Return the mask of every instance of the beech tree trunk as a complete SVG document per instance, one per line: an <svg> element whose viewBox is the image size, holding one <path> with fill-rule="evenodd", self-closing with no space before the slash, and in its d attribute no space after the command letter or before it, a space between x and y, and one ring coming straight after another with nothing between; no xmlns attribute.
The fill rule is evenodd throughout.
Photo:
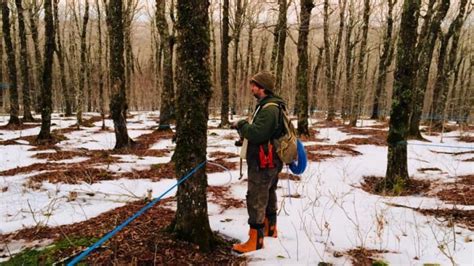
<svg viewBox="0 0 474 266"><path fill-rule="evenodd" d="M434 111L430 116L434 127L439 128L443 127L445 116L445 108L446 108L449 85L453 72L457 55L461 30L464 20L464 14L465 14L468 1L466 0L461 0L459 12L455 20L451 24L446 35L442 39L438 63L438 69L436 81L433 94L433 108L430 108ZM448 55L446 58L445 56L449 39L451 39L451 47Z"/></svg>
<svg viewBox="0 0 474 266"><path fill-rule="evenodd" d="M353 0L348 0L350 1L349 8L349 20L346 27L345 42L345 86L342 93L342 99L343 97L342 103L341 114L343 119L345 119L350 115L351 109L352 90L353 86L352 87L353 79L353 65L354 67L353 58L354 58L353 53L355 42L351 41L353 29L355 25L354 20L354 13Z"/></svg>
<svg viewBox="0 0 474 266"><path fill-rule="evenodd" d="M407 163L407 136L409 124L409 114L413 93L413 85L416 73L416 47L418 20L420 5L420 0L404 0L400 29L400 38L397 48L397 59L393 89L393 96L387 141L388 145L388 152L387 169L385 178L380 186L380 190L395 190L395 192L401 192L409 178Z"/></svg>
<svg viewBox="0 0 474 266"><path fill-rule="evenodd" d="M104 73L102 67L103 54L102 39L102 29L101 25L102 21L101 19L102 15L102 12L100 8L99 0L95 0L96 7L97 11L97 26L98 44L97 57L98 55L97 62L98 81L99 91L99 109L101 114L102 122L102 130L106 130L105 121L105 109L104 88L104 76L103 78Z"/></svg>
<svg viewBox="0 0 474 266"><path fill-rule="evenodd" d="M33 84L34 82L34 89L31 94L34 96L34 106L36 111L40 113L41 105L41 98L40 96L42 83L43 61L42 56L39 45L40 46L38 30L38 24L40 8L37 4L37 0L34 0L28 9L29 21L30 21L29 25L34 51L34 56L35 60L34 71L31 72L34 74Z"/></svg>
<svg viewBox="0 0 474 266"><path fill-rule="evenodd" d="M239 53L239 48L241 31L243 26L243 21L248 1L246 0L242 4L242 0L236 0L236 10L234 18L233 32L232 36L234 43L233 64L232 79L233 85L231 107L231 111L233 116L237 111L237 95L240 88L238 80L238 67L239 61L238 57Z"/></svg>
<svg viewBox="0 0 474 266"><path fill-rule="evenodd" d="M417 77L415 85L414 98L410 119L410 123L409 138L423 139L419 130L419 126L421 119L424 99L427 88L430 70L433 54L436 42L440 33L440 27L441 23L448 11L450 4L450 0L444 0L440 3L440 7L437 9L436 14L432 19L433 0L429 2L427 14L425 16L425 21L421 31L417 49L419 54L418 57L418 63L419 67L417 70Z"/></svg>
<svg viewBox="0 0 474 266"><path fill-rule="evenodd" d="M23 122L28 122L35 121L31 113L30 82L29 72L27 42L26 35L26 31L24 17L24 11L21 0L15 0L16 5L18 14L18 22L20 45L20 63L21 77L21 81L23 96Z"/></svg>
<svg viewBox="0 0 474 266"><path fill-rule="evenodd" d="M278 0L279 4L279 13L278 22L275 31L277 34L277 43L276 66L276 71L275 92L278 96L282 93L281 88L283 73L285 53L286 40L287 32L286 33L287 27L287 13L288 5L287 0Z"/></svg>
<svg viewBox="0 0 474 266"><path fill-rule="evenodd" d="M297 100L296 104L298 112L297 113L298 118L297 131L298 135L304 135L309 136L308 119L308 45L308 39L311 11L314 6L313 0L302 0L301 3L300 20L300 24L297 48L298 57L297 74Z"/></svg>
<svg viewBox="0 0 474 266"><path fill-rule="evenodd" d="M324 16L323 29L324 33L323 34L324 44L325 66L324 65L325 73L325 78L327 97L328 107L328 111L326 121L333 121L335 117L335 90L334 81L332 78L331 69L332 71L331 62L331 52L329 38L329 0L324 0Z"/></svg>
<svg viewBox="0 0 474 266"><path fill-rule="evenodd" d="M127 105L125 83L124 54L124 40L123 13L123 4L122 0L109 0L107 8L107 19L109 34L109 51L110 57L109 61L110 67L111 98L110 107L113 121L116 140L115 149L129 148L133 142L128 135L126 120L127 109Z"/></svg>
<svg viewBox="0 0 474 266"><path fill-rule="evenodd" d="M65 108L65 116L72 116L72 102L71 95L68 82L66 81L65 57L62 44L61 33L59 27L59 17L58 4L59 0L54 0L53 2L54 22L56 30L56 47L55 51L58 61L59 65L60 79L60 83L62 88L64 100Z"/></svg>
<svg viewBox="0 0 474 266"><path fill-rule="evenodd" d="M378 73L376 80L376 86L373 105L371 119L379 119L384 118L382 112L381 106L382 102L382 97L386 94L382 92L385 90L387 75L387 71L390 66L392 62L393 54L392 34L393 28L393 9L398 0L387 0L388 4L387 25L385 35L383 40L383 44L382 53L379 60Z"/></svg>
<svg viewBox="0 0 474 266"><path fill-rule="evenodd" d="M156 0L156 20L157 28L161 38L164 43L163 56L163 84L161 96L160 117L160 129L170 129L170 123L175 117L175 108L174 85L173 60L174 36L170 36L167 20L166 22L165 11L166 7L165 0Z"/></svg>
<svg viewBox="0 0 474 266"><path fill-rule="evenodd" d="M360 47L358 63L357 70L357 82L355 90L354 103L351 116L350 123L351 126L356 127L357 121L361 114L363 102L363 96L365 84L364 79L365 70L364 65L366 55L367 51L367 43L369 23L370 9L370 0L364 0L363 24L362 31L362 37Z"/></svg>
<svg viewBox="0 0 474 266"><path fill-rule="evenodd" d="M177 103L176 149L174 156L177 177L181 177L198 165L206 160L208 105L212 94L209 59L210 53L208 1L196 0L177 0L178 17L177 24L178 36L177 41L178 45L177 62ZM197 244L202 251L209 251L214 247L215 241L209 224L206 193L207 185L207 179L204 166L178 187L177 198L177 209L174 223L172 227L178 237Z"/></svg>
<svg viewBox="0 0 474 266"><path fill-rule="evenodd" d="M1 0L2 18L2 25L3 35L7 57L8 72L9 80L9 85L8 83L10 98L10 110L9 112L10 116L9 120L8 125L18 125L21 123L19 117L19 104L17 86L17 77L16 58L11 36L10 23L10 12L7 0Z"/></svg>
<svg viewBox="0 0 474 266"><path fill-rule="evenodd" d="M79 84L77 96L77 111L76 115L77 119L77 126L79 127L82 123L82 119L84 94L84 89L86 70L87 66L86 59L87 48L86 43L87 32L87 28L89 17L89 1L85 1L85 7L82 26L82 31L80 37L80 63L79 80Z"/></svg>
<svg viewBox="0 0 474 266"><path fill-rule="evenodd" d="M313 76L311 88L311 95L310 100L311 98L310 110L311 112L317 108L317 97L316 99L318 86L319 77L319 73L322 65L324 48L318 48L318 51L317 62L315 65L312 76Z"/></svg>
<svg viewBox="0 0 474 266"><path fill-rule="evenodd" d="M52 0L44 0L45 24L45 40L43 74L42 80L41 95L42 102L41 107L41 113L42 121L40 133L37 138L37 142L42 143L52 142L53 138L51 134L51 125L52 101L52 85L53 59L55 46L54 41L55 34L52 7Z"/></svg>
<svg viewBox="0 0 474 266"><path fill-rule="evenodd" d="M228 75L229 77L228 68L228 54L229 44L231 40L229 33L229 0L223 0L223 5L222 10L223 14L222 21L222 32L221 55L221 65L220 69L221 73L221 88L222 92L221 95L222 99L221 110L221 120L220 127L228 127L230 123L229 122L229 88Z"/></svg>

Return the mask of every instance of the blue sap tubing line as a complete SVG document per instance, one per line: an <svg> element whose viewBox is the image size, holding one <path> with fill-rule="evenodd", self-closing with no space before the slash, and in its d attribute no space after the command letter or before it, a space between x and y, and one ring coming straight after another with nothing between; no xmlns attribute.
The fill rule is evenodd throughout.
<svg viewBox="0 0 474 266"><path fill-rule="evenodd" d="M94 250L100 246L109 239L125 227L131 222L141 215L162 199L162 197L189 178L194 173L205 165L207 161L203 161L190 172L158 197L146 205L132 216L125 221L114 229L108 233L95 243L80 254L67 264L67 266L73 266L86 257Z"/></svg>

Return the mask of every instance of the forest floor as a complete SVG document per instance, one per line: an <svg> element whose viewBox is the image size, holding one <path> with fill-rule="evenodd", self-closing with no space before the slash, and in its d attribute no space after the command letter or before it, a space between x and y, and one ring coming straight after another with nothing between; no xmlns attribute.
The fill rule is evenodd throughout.
<svg viewBox="0 0 474 266"><path fill-rule="evenodd" d="M312 119L311 137L303 138L309 162L306 172L300 176L292 175L286 168L280 176L279 189L278 239L265 238L265 249L239 256L230 252L232 242L247 240L248 231L245 198L247 182L245 162L243 179L239 180L239 149L233 145L238 133L229 129L218 129L219 120L209 120L208 146L208 167L208 210L211 227L222 241L212 253L203 253L194 245L176 239L166 229L173 218L176 207L175 190L87 258L86 262L92 264L188 264L316 264L320 263L369 265L376 261L407 265L428 263L473 265L474 259L474 127L462 128L449 124L443 133L427 131L422 134L428 141L409 140L408 145L408 165L411 178L404 192L397 195L379 195L373 188L384 175L387 162L387 124L369 120L360 120L356 128L345 127L341 122L329 123ZM58 143L45 146L36 146L34 140L39 131L40 123L29 123L18 128L6 128L8 116L0 116L0 260L11 265L49 263L68 260L136 212L151 199L160 195L176 182L171 158L175 145L172 141L173 132L156 132L158 114L153 112L136 112L128 120L129 135L138 143L130 150L112 151L115 141L112 120L106 120L106 129L102 131L98 114L87 114L84 126L77 130L75 119L53 116L53 131Z"/></svg>

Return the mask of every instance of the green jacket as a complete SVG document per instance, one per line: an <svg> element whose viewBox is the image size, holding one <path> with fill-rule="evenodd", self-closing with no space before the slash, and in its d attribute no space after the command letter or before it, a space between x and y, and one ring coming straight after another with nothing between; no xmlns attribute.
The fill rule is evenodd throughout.
<svg viewBox="0 0 474 266"><path fill-rule="evenodd" d="M247 139L250 144L258 144L268 143L269 140L279 136L277 135L283 130L283 126L280 120L280 112L279 107L273 105L263 108L264 104L271 103L281 104L285 105L284 101L278 96L267 96L258 102L255 110L259 110L258 111L253 119L253 123L251 124L246 120L239 121L237 126L243 137Z"/></svg>
<svg viewBox="0 0 474 266"><path fill-rule="evenodd" d="M263 108L264 105L268 103L276 103L285 105L284 101L278 96L269 96L259 101L256 107L252 125L246 120L242 120L238 122L237 126L242 136L248 140L248 144L247 148L246 157L249 173L252 171L259 171L259 146L263 145L265 152L268 153L268 144L271 140L281 136L284 127L279 107L272 105ZM276 152L276 149L273 149L273 153L274 163L280 172L283 165Z"/></svg>

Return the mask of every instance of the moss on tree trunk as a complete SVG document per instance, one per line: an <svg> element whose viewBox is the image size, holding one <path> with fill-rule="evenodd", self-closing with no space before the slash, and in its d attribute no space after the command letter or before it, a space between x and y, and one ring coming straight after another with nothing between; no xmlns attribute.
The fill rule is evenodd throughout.
<svg viewBox="0 0 474 266"><path fill-rule="evenodd" d="M177 84L177 103L176 148L174 156L177 177L181 177L206 159L208 106L212 94L209 62L210 48L209 17L208 12L209 2L198 0L178 0L177 5L178 14L177 27L178 31ZM207 209L207 201L206 197L207 179L205 168L202 168L191 177L178 188L177 199L177 208L173 231L181 238L196 243L204 251L210 251L216 243L209 224Z"/></svg>
<svg viewBox="0 0 474 266"><path fill-rule="evenodd" d="M409 115L412 98L413 88L413 83L416 73L416 54L415 50L417 37L418 18L420 6L420 0L405 0L403 6L400 34L400 40L397 47L397 60L393 90L393 99L387 140L388 146L388 158L386 176L383 181L385 189L393 190L395 188L402 190L404 185L409 178L407 166L407 142L406 142L409 124Z"/></svg>

